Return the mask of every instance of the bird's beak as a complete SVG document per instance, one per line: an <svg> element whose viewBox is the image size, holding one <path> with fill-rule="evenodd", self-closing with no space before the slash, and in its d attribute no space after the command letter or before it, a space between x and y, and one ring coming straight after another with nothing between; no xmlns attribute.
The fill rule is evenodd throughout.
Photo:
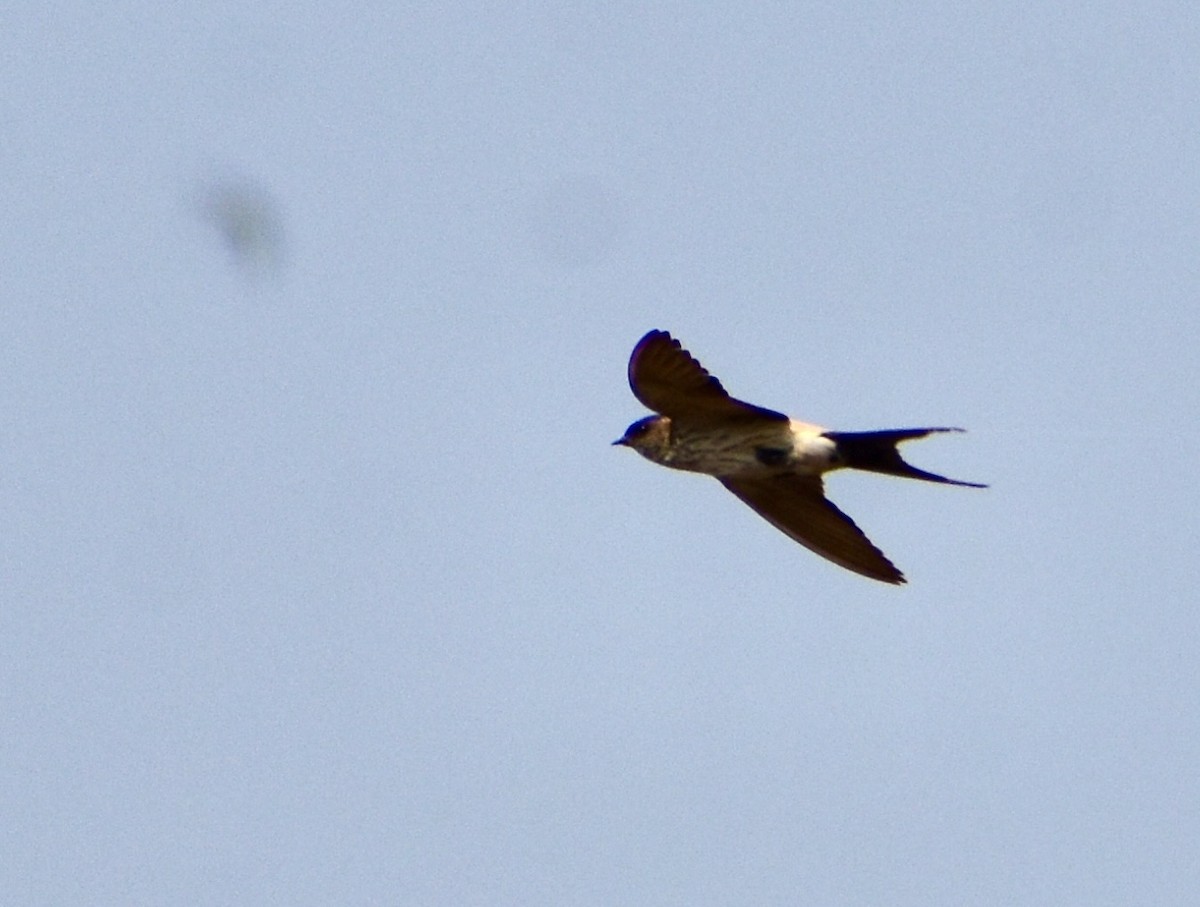
<svg viewBox="0 0 1200 907"><path fill-rule="evenodd" d="M612 446L628 446L627 439L623 437L612 442Z"/></svg>

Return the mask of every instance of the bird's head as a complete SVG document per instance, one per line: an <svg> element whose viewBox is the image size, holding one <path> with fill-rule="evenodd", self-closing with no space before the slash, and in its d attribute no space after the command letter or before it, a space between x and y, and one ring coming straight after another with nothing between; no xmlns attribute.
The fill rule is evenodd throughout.
<svg viewBox="0 0 1200 907"><path fill-rule="evenodd" d="M662 463L666 457L670 442L670 419L660 415L651 415L643 418L631 424L621 438L613 442L614 445L627 446L653 462Z"/></svg>

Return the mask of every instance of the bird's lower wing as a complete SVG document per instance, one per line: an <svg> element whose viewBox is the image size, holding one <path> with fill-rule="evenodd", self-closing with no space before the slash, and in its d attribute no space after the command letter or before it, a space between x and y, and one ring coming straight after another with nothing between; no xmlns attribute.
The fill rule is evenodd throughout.
<svg viewBox="0 0 1200 907"><path fill-rule="evenodd" d="M821 478L813 476L780 475L758 479L721 478L725 487L781 531L810 550L847 569L873 579L894 584L905 583L904 575L874 546L852 520L825 497Z"/></svg>

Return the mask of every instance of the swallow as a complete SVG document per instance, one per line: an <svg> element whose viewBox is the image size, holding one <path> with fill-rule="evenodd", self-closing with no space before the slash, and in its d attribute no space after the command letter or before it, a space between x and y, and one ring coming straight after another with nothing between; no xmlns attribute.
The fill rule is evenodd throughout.
<svg viewBox="0 0 1200 907"><path fill-rule="evenodd" d="M667 332L653 329L636 344L628 364L628 379L634 396L656 414L634 421L614 444L630 447L649 460L665 467L710 475L779 530L817 554L855 573L890 584L906 583L904 575L824 493L823 474L848 468L951 485L981 488L987 485L951 479L913 467L901 458L897 444L937 433L960 432L960 428L932 427L860 432L833 431L731 397L722 384Z"/></svg>

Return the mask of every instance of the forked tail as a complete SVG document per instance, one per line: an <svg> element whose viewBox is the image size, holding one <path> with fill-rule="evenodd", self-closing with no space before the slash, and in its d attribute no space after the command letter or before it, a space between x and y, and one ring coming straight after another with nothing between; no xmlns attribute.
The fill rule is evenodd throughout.
<svg viewBox="0 0 1200 907"><path fill-rule="evenodd" d="M958 428L937 427L861 432L826 432L825 436L836 442L839 453L847 467L886 474L946 484L983 488L987 485L951 479L916 468L903 460L897 448L898 443L927 436L934 433L963 431Z"/></svg>

